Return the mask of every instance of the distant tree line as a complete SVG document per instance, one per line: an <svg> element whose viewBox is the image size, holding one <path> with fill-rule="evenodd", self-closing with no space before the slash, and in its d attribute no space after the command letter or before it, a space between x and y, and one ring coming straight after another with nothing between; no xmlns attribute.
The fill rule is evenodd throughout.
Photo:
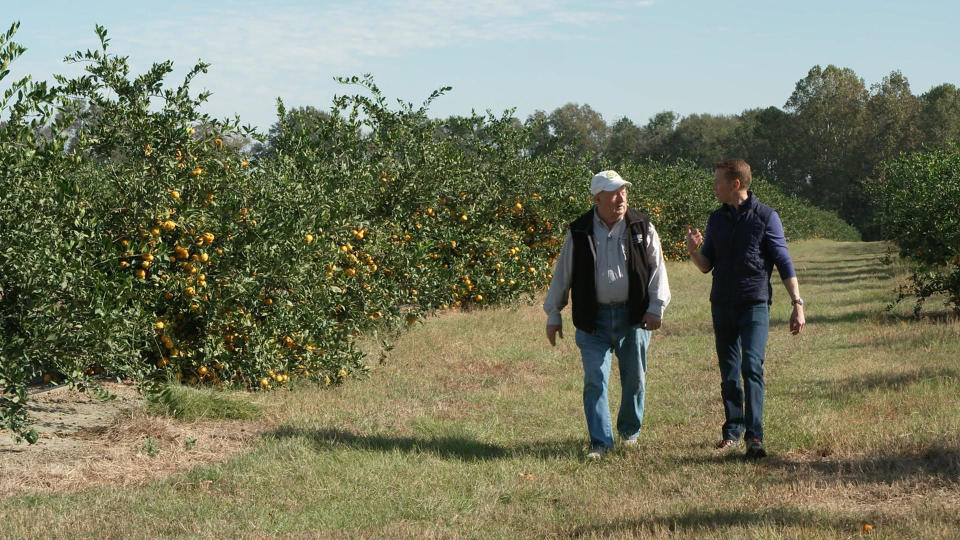
<svg viewBox="0 0 960 540"><path fill-rule="evenodd" d="M877 238L879 232L863 190L863 181L874 175L881 161L897 157L900 153L947 147L960 138L960 90L952 84L941 84L920 95L913 95L906 77L896 70L869 88L851 69L817 65L798 83L783 107L754 108L732 115L693 114L683 117L671 111L659 112L641 126L625 116L609 124L591 106L569 103L550 112L536 111L524 121L531 131L530 153L537 155L559 150L593 161L597 167L623 162L690 160L707 169L720 159L733 156L745 157L757 174L782 187L787 193L808 199L822 208L833 210L862 231L866 238Z"/></svg>

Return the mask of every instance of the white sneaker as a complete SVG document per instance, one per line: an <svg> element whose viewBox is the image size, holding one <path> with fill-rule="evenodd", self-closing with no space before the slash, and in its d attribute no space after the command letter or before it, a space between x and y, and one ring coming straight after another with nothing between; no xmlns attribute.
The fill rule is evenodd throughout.
<svg viewBox="0 0 960 540"><path fill-rule="evenodd" d="M586 457L588 460L595 461L599 460L602 457L606 450L601 447L597 447L592 449L587 453Z"/></svg>
<svg viewBox="0 0 960 540"><path fill-rule="evenodd" d="M624 439L622 442L623 445L628 448L633 449L637 448L639 444L638 442L638 438L634 438L630 439Z"/></svg>

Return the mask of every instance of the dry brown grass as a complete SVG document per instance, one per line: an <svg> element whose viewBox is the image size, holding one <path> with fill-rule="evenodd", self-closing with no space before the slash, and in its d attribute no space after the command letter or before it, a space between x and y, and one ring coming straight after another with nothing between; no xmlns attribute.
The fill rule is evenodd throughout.
<svg viewBox="0 0 960 540"><path fill-rule="evenodd" d="M0 536L32 536L42 530L54 536L328 537L391 538L663 538L854 538L868 522L875 537L955 538L960 527L960 364L960 321L943 315L914 320L907 305L885 313L894 279L891 269L875 264L884 246L819 241L792 246L808 308L808 329L799 337L786 332L787 305L778 289L768 346L766 430L770 457L760 462L744 461L741 451L720 455L711 450L723 418L705 296L710 282L688 265L669 266L674 295L666 328L655 335L651 350L645 423L638 451L617 450L596 464L583 459L586 442L580 399L582 372L571 332L555 349L546 344L539 305L444 315L412 328L370 378L331 389L301 388L265 395L267 416L255 425L266 428L252 449L214 466L194 468L165 480L110 490L87 489L70 497L46 496L0 500ZM189 423L131 418L115 435L138 467L154 463L130 449L153 436L164 449L154 460L201 453L181 450ZM83 522L91 514L103 517L103 523ZM611 402L618 403L618 387L613 384Z"/></svg>

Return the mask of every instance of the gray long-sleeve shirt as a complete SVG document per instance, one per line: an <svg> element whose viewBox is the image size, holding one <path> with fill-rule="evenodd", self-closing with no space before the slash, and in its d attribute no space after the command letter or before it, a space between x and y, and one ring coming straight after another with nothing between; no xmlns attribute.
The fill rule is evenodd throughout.
<svg viewBox="0 0 960 540"><path fill-rule="evenodd" d="M597 301L602 304L624 302L629 296L627 265L627 251L629 242L625 219L621 219L610 229L594 212L594 239L597 258L595 280L597 292ZM567 305L572 281L573 255L572 236L568 228L562 249L555 263L550 287L543 308L547 315L547 325L561 325L560 311ZM647 261L651 270L648 288L650 302L647 312L662 318L664 310L670 301L669 284L659 237L652 223L648 230L646 248Z"/></svg>

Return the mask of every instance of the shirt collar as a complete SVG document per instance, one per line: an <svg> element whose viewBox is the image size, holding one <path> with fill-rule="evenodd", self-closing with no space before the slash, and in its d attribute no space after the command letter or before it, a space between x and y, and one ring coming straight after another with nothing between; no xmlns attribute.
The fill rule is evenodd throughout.
<svg viewBox="0 0 960 540"><path fill-rule="evenodd" d="M594 206L594 230L605 231L608 237L619 233L625 226L625 216L617 221L612 228L608 228L604 220L598 214L596 206Z"/></svg>

